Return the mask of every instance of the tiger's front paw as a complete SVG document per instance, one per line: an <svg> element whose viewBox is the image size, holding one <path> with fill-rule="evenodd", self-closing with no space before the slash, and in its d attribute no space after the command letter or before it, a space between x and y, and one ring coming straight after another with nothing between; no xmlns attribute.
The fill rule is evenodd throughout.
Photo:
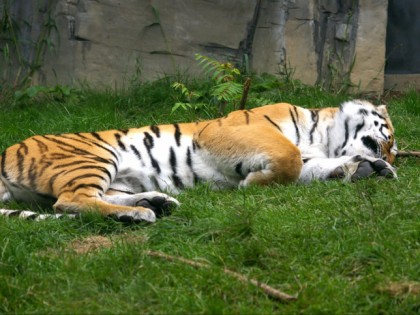
<svg viewBox="0 0 420 315"><path fill-rule="evenodd" d="M387 162L381 159L372 158L368 157L363 157L358 155L353 157L350 161L344 164L344 166L337 168L333 173L335 177L343 177L353 181L359 180L359 179L373 176L377 176L380 178L397 178L397 175L394 167L393 167Z"/></svg>
<svg viewBox="0 0 420 315"><path fill-rule="evenodd" d="M155 213L158 218L160 218L167 215L170 215L172 210L173 209L178 206L179 206L179 202L175 199L171 197L170 197L163 194L155 196L149 198L145 198L137 202L136 205L139 206L150 209Z"/></svg>
<svg viewBox="0 0 420 315"><path fill-rule="evenodd" d="M112 215L112 217L115 217L118 221L125 222L135 222L133 223L146 222L153 223L156 221L156 217L155 213L151 210L146 208L140 207L138 208L134 208L130 211L126 211L118 212Z"/></svg>

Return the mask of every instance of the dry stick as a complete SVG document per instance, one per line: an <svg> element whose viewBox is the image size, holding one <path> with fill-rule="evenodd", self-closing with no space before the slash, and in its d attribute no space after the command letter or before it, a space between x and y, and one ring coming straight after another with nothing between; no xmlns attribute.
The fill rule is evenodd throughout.
<svg viewBox="0 0 420 315"><path fill-rule="evenodd" d="M249 77L245 80L244 84L242 96L240 103L239 109L241 110L245 109L245 107L249 91L251 82L251 79Z"/></svg>
<svg viewBox="0 0 420 315"><path fill-rule="evenodd" d="M297 299L297 296L292 296L276 289L266 284L258 282L257 280L248 278L243 275L228 269L224 267L223 272L234 277L235 278L243 282L251 283L255 286L260 288L269 296L284 302L292 301ZM144 252L149 256L162 258L169 261L176 261L181 262L196 268L210 268L211 266L207 264L187 259L182 257L174 256L169 255L161 252L147 250L149 251Z"/></svg>
<svg viewBox="0 0 420 315"><path fill-rule="evenodd" d="M400 157L407 157L409 156L420 157L420 151L398 151L397 156Z"/></svg>

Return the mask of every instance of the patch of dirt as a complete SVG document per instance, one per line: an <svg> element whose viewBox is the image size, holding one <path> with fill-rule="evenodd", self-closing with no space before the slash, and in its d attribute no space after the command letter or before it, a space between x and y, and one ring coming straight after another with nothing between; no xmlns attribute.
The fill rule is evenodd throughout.
<svg viewBox="0 0 420 315"><path fill-rule="evenodd" d="M111 237L113 238L98 235L90 236L86 238L82 239L77 239L69 243L65 250L74 252L78 254L85 254L106 248L110 248L117 243L144 243L147 241L147 237L143 235L129 234L123 234L121 235Z"/></svg>
<svg viewBox="0 0 420 315"><path fill-rule="evenodd" d="M385 285L382 285L377 289L381 292L385 292L393 296L413 295L416 296L420 295L420 282L410 281L402 281L400 282L391 282Z"/></svg>
<svg viewBox="0 0 420 315"><path fill-rule="evenodd" d="M89 236L88 238L75 240L73 241L67 246L66 251L71 250L69 251L73 251L78 254L84 254L104 248L108 248L112 247L113 244L110 238L102 236Z"/></svg>
<svg viewBox="0 0 420 315"><path fill-rule="evenodd" d="M110 248L116 244L127 243L125 244L139 243L143 243L147 242L147 237L143 235L129 234L125 234L109 237L97 235L93 235L85 238L76 239L70 242L66 245L64 249L57 249L49 248L41 251L37 254L41 256L58 257L64 253L87 254L103 249Z"/></svg>

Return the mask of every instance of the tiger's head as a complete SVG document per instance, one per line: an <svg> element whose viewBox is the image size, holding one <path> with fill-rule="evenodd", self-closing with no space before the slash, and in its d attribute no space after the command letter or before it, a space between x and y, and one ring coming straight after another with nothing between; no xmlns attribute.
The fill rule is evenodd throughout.
<svg viewBox="0 0 420 315"><path fill-rule="evenodd" d="M394 135L394 129L385 105L376 106L366 101L358 100L354 100L343 103L340 107L338 114L338 119L333 129L333 133L339 134L337 128L344 128L344 136L342 131L338 144L335 140L334 156L343 155L363 155L381 158L391 164L392 164L397 153L397 146Z"/></svg>

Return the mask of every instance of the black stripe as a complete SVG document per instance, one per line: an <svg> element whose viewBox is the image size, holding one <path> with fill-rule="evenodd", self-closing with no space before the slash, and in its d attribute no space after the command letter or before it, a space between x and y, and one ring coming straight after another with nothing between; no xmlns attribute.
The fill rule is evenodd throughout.
<svg viewBox="0 0 420 315"><path fill-rule="evenodd" d="M31 162L30 166L28 170L28 173L29 185L32 190L36 190L37 184L36 186L37 172L37 165L35 159L36 158L31 158Z"/></svg>
<svg viewBox="0 0 420 315"><path fill-rule="evenodd" d="M113 155L117 161L119 160L118 157L113 150L109 149L101 144L97 143L95 140L91 139L90 139L79 133L74 133L73 135L75 135L83 139L85 139L84 140L72 138L71 134L65 135L61 135L62 138L69 139L75 141L79 141L77 142L83 143L90 146L94 145L106 151L107 151ZM105 141L97 134L97 135L101 140L98 139L98 140L103 142L111 147L113 146L109 144L109 143ZM91 133L92 135L94 134L92 133Z"/></svg>
<svg viewBox="0 0 420 315"><path fill-rule="evenodd" d="M201 147L195 139L193 139L192 142L193 152L197 151L195 150L197 149L201 149Z"/></svg>
<svg viewBox="0 0 420 315"><path fill-rule="evenodd" d="M186 162L188 166L192 169L192 160L190 147L188 147L187 150L187 157Z"/></svg>
<svg viewBox="0 0 420 315"><path fill-rule="evenodd" d="M175 153L172 147L170 147L170 155L169 160L173 173L176 173L176 170L177 162Z"/></svg>
<svg viewBox="0 0 420 315"><path fill-rule="evenodd" d="M211 124L209 123L207 123L200 131L198 136L201 136L202 132Z"/></svg>
<svg viewBox="0 0 420 315"><path fill-rule="evenodd" d="M293 125L294 123L295 131L297 139L296 145L298 146L300 142L300 133L298 128L297 121L291 109L289 109L289 112L292 119ZM294 105L293 107L295 111L296 112L297 112L296 108Z"/></svg>
<svg viewBox="0 0 420 315"><path fill-rule="evenodd" d="M100 190L103 194L103 188L100 186L94 183L87 184L83 183L78 185L71 190L64 190L59 193L59 196L63 194L71 191L71 192L75 192L80 189L95 189Z"/></svg>
<svg viewBox="0 0 420 315"><path fill-rule="evenodd" d="M319 115L318 110L311 110L311 118L313 122L312 129L311 127L310 134L310 144L313 144L313 135L317 127L319 120Z"/></svg>
<svg viewBox="0 0 420 315"><path fill-rule="evenodd" d="M91 163L91 161L95 161L98 162L112 165L117 173L118 172L118 168L116 163L114 160L110 159L106 159L96 155L92 154L89 155L91 156L82 155L84 159L92 160L90 161L86 161L80 160L75 162L69 163L63 165L59 165L54 167L55 169L64 167L72 164ZM74 152L70 151L69 150L62 147L58 146L61 150L73 153ZM77 153L74 154L77 155Z"/></svg>
<svg viewBox="0 0 420 315"><path fill-rule="evenodd" d="M149 152L154 146L154 140L152 136L147 132L144 132L144 136L145 136L143 140L144 144L146 147Z"/></svg>
<svg viewBox="0 0 420 315"><path fill-rule="evenodd" d="M63 188L67 186L72 186L74 183L75 182L81 179L88 178L90 178L95 177L100 179L105 182L108 181L103 176L96 174L92 173L88 173L86 174L80 175L75 177L70 180L65 184L61 187Z"/></svg>
<svg viewBox="0 0 420 315"><path fill-rule="evenodd" d="M61 153L52 153L48 155L48 157L53 159L56 160L60 160L65 159L72 158L75 156L73 155L68 155Z"/></svg>
<svg viewBox="0 0 420 315"><path fill-rule="evenodd" d="M118 131L119 131L125 135L127 135L129 131L129 129L118 129Z"/></svg>
<svg viewBox="0 0 420 315"><path fill-rule="evenodd" d="M172 179L176 187L182 189L184 188L184 185L182 181L177 174L173 174L172 177Z"/></svg>
<svg viewBox="0 0 420 315"><path fill-rule="evenodd" d="M282 132L282 130L279 125L278 125L273 121L271 120L269 116L265 115L264 114L264 118L267 120L281 132Z"/></svg>
<svg viewBox="0 0 420 315"><path fill-rule="evenodd" d="M54 163L51 161L46 161L44 157L41 157L41 161L39 162L40 166L41 164L42 166L39 172L38 177L42 176L47 168L51 166Z"/></svg>
<svg viewBox="0 0 420 315"><path fill-rule="evenodd" d="M6 215L9 217L12 217L19 216L21 212L20 210L16 210L12 212L10 212Z"/></svg>
<svg viewBox="0 0 420 315"><path fill-rule="evenodd" d="M151 161L152 167L157 171L158 175L161 171L159 164L155 158L153 156L151 152L151 148L152 149L154 145L154 141L152 136L147 132L144 132L145 137L144 137L143 141L145 146L147 150L147 152Z"/></svg>
<svg viewBox="0 0 420 315"><path fill-rule="evenodd" d="M126 151L127 151L125 144L121 141L121 135L117 133L115 133L114 136L116 138L117 142L118 145L121 150Z"/></svg>
<svg viewBox="0 0 420 315"><path fill-rule="evenodd" d="M341 147L342 148L344 148L346 145L348 141L349 137L349 121L350 120L346 119L344 127L345 127L345 138L343 143Z"/></svg>
<svg viewBox="0 0 420 315"><path fill-rule="evenodd" d="M94 162L90 161L84 160L77 160L79 161L74 161L69 163L56 165L52 168L55 169L57 169L66 168L70 166L78 165L88 163L90 164Z"/></svg>
<svg viewBox="0 0 420 315"><path fill-rule="evenodd" d="M66 171L64 170L62 171L61 171L55 174L51 177L50 178L48 182L49 187L50 191L53 191L53 186L57 177Z"/></svg>
<svg viewBox="0 0 420 315"><path fill-rule="evenodd" d="M69 170L64 170L65 173L68 174L72 172L84 169L94 169L100 171L101 171L107 175L109 179L110 182L112 182L112 176L110 172L104 167L95 165L84 165L86 166L82 166Z"/></svg>
<svg viewBox="0 0 420 315"><path fill-rule="evenodd" d="M150 126L151 131L155 134L158 139L160 136L160 130L158 126L155 125L151 125L153 126Z"/></svg>
<svg viewBox="0 0 420 315"><path fill-rule="evenodd" d="M32 220L36 219L39 215L38 213L34 213L30 214L31 215L25 217L26 220Z"/></svg>
<svg viewBox="0 0 420 315"><path fill-rule="evenodd" d="M45 143L38 139L34 137L31 139L36 142L38 146L40 153L42 154L48 151L48 147Z"/></svg>
<svg viewBox="0 0 420 315"><path fill-rule="evenodd" d="M1 174L6 180L8 177L8 175L5 169L6 161L6 152L5 150L2 154L1 159Z"/></svg>
<svg viewBox="0 0 420 315"><path fill-rule="evenodd" d="M154 186L158 189L160 189L160 186L157 179L156 180L156 176L155 178L154 176L150 178L153 183Z"/></svg>
<svg viewBox="0 0 420 315"><path fill-rule="evenodd" d="M181 134L180 129L178 124L174 124L175 131L174 135L177 146L181 146L180 145Z"/></svg>
<svg viewBox="0 0 420 315"><path fill-rule="evenodd" d="M348 141L349 137L349 124L348 126L349 119L346 119L345 124L344 122L345 134L345 138L341 146L342 147L338 147L334 150L334 154L336 157L339 156L339 150L344 148L346 145ZM341 152L340 157L342 154Z"/></svg>
<svg viewBox="0 0 420 315"><path fill-rule="evenodd" d="M193 164L192 159L190 147L188 147L187 150L187 157L186 162L190 169L193 175L194 180L194 184L196 184L201 180L195 172L193 168Z"/></svg>
<svg viewBox="0 0 420 315"><path fill-rule="evenodd" d="M381 115L375 111L370 112L374 115L379 117L383 119L384 120L386 120L384 116Z"/></svg>
<svg viewBox="0 0 420 315"><path fill-rule="evenodd" d="M156 170L159 175L161 171L159 164L155 158L153 156L150 150L146 151L148 152L149 157L151 161L152 167Z"/></svg>
<svg viewBox="0 0 420 315"><path fill-rule="evenodd" d="M177 174L177 161L174 149L171 146L170 149L170 156L169 160L172 170L173 173L172 176L173 181L176 187L180 188L184 188L184 183L183 185L182 181Z"/></svg>
<svg viewBox="0 0 420 315"><path fill-rule="evenodd" d="M90 134L97 140L102 142L108 145L111 145L106 141L96 132L91 132Z"/></svg>
<svg viewBox="0 0 420 315"><path fill-rule="evenodd" d="M371 137L365 136L361 138L361 139L364 145L376 154L380 153L379 152L379 148L377 142Z"/></svg>
<svg viewBox="0 0 420 315"><path fill-rule="evenodd" d="M384 133L382 129L385 128L389 130L388 125L386 124L382 124L379 129L380 133L383 135L384 139L388 140L389 139Z"/></svg>
<svg viewBox="0 0 420 315"><path fill-rule="evenodd" d="M242 178L244 177L244 175L242 171L242 164L243 166L242 162L240 162L236 164L235 168L235 172Z"/></svg>
<svg viewBox="0 0 420 315"><path fill-rule="evenodd" d="M133 151L136 157L140 160L142 160L141 154L140 153L134 145L130 145L131 150Z"/></svg>
<svg viewBox="0 0 420 315"><path fill-rule="evenodd" d="M46 139L50 141L58 144L64 146L71 148L72 150L67 149L59 146L63 151L69 152L73 154L86 156L87 155L93 155L98 157L100 157L90 152L77 147L73 145L57 139L59 137L70 140L74 141L78 141L77 139L71 138L64 136L42 136ZM108 163L107 160L102 158L104 161ZM80 139L79 142L83 142Z"/></svg>
<svg viewBox="0 0 420 315"><path fill-rule="evenodd" d="M23 181L23 173L24 165L23 165L26 154L27 156L28 151L28 147L24 143L20 143L20 145L16 152L17 163L18 171L18 180L19 182Z"/></svg>
<svg viewBox="0 0 420 315"><path fill-rule="evenodd" d="M63 151L68 152L75 155L80 155L87 159L93 160L99 162L108 164L112 164L117 172L119 170L115 161L111 159L106 159L89 152L85 150L81 149L57 139L49 137L50 136L42 136L48 140L56 143L59 144L58 148L59 148ZM55 166L54 168L60 168L73 164L78 164L86 162L84 161L76 161L78 162L68 163L69 164ZM60 146L63 145L69 147L70 149Z"/></svg>
<svg viewBox="0 0 420 315"><path fill-rule="evenodd" d="M250 119L248 111L244 111L245 119L246 124L248 125L250 121Z"/></svg>
<svg viewBox="0 0 420 315"><path fill-rule="evenodd" d="M354 139L356 139L359 132L364 126L365 124L364 120L362 123L357 125L356 128L354 136Z"/></svg>
<svg viewBox="0 0 420 315"><path fill-rule="evenodd" d="M296 106L293 106L294 111L295 113L296 121L300 120L299 119L299 114Z"/></svg>

